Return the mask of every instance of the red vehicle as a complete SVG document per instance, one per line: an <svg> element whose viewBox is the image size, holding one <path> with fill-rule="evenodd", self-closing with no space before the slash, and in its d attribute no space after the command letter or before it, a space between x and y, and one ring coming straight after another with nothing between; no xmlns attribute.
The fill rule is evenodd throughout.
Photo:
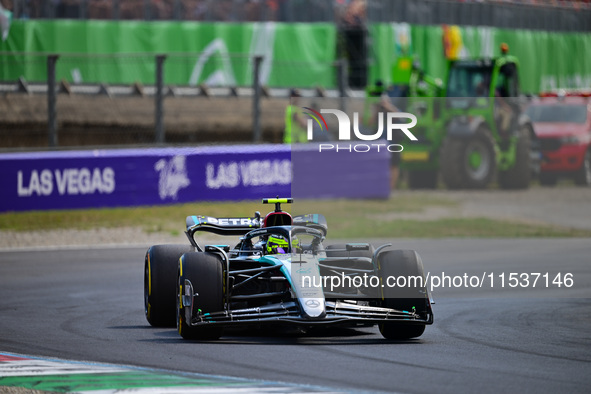
<svg viewBox="0 0 591 394"><path fill-rule="evenodd" d="M540 184L550 186L555 185L559 177L571 177L577 185L591 186L591 93L553 93L541 94L529 107L526 112L533 123L535 132L541 144L542 160L540 178Z"/></svg>

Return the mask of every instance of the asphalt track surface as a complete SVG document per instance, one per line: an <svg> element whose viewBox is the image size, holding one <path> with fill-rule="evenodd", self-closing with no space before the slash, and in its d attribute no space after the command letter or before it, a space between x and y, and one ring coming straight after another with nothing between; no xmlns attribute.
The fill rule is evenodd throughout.
<svg viewBox="0 0 591 394"><path fill-rule="evenodd" d="M174 329L156 329L149 326L143 314L143 261L145 248L131 248L12 251L0 251L0 351L77 360L104 362L191 372L316 385L347 391L387 391L419 393L496 392L587 392L591 384L591 244L588 239L524 239L520 240L404 240L395 242L396 248L417 250L422 256L426 270L435 275L451 276L534 272L573 273L574 285L567 289L537 284L537 288L500 288L500 281L493 287L435 289L435 322L418 341L396 342L383 340L376 328L343 329L304 333L260 330L229 334L216 342L190 342L182 340Z"/></svg>

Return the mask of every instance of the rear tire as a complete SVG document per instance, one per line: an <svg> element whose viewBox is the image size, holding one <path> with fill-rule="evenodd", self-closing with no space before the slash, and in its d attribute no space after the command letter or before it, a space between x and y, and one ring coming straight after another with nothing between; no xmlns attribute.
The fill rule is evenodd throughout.
<svg viewBox="0 0 591 394"><path fill-rule="evenodd" d="M145 257L144 280L144 292L145 314L147 320L152 326L159 327L175 327L176 323L175 305L176 303L176 274L179 258L186 253L193 252L194 248L189 245L156 245L149 248Z"/></svg>
<svg viewBox="0 0 591 394"><path fill-rule="evenodd" d="M496 153L494 147L494 142L488 130L484 127L480 127L472 136L459 138L448 136L443 142L440 155L442 180L449 189L482 189L487 187L493 179L496 169Z"/></svg>
<svg viewBox="0 0 591 394"><path fill-rule="evenodd" d="M186 254L178 262L178 277L176 309L178 333L185 339L194 340L216 340L222 335L222 328L215 325L210 325L191 326L186 317L186 309L183 305L181 296L186 292L185 280L189 280L194 290L192 318L197 317L199 313L203 314L224 311L223 275L222 262L216 254L197 252Z"/></svg>
<svg viewBox="0 0 591 394"><path fill-rule="evenodd" d="M413 250L389 250L381 253L378 257L378 262L379 274L383 284L386 284L387 277L398 277L402 276L407 278L415 276L419 276L425 279L423 265L420 256ZM408 287L404 288L384 286L383 299L382 303L384 307L407 311L412 311L413 307L420 314L431 313L430 303L426 287L418 288ZM379 324L380 333L387 339L400 340L420 337L424 333L425 327L424 323L413 324L393 322Z"/></svg>
<svg viewBox="0 0 591 394"><path fill-rule="evenodd" d="M520 130L519 140L517 141L515 163L510 169L504 171L500 171L498 175L498 182L501 188L506 189L526 189L530 186L532 168L531 167L531 161L530 148L531 141L529 128L525 127Z"/></svg>

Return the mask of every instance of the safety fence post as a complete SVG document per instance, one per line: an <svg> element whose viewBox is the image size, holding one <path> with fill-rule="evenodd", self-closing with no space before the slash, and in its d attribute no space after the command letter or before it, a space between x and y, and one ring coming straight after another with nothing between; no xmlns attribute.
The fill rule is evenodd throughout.
<svg viewBox="0 0 591 394"><path fill-rule="evenodd" d="M163 110L163 102L164 96L163 92L164 88L164 62L167 56L161 54L156 56L156 81L155 104L155 122L156 142L161 144L165 142L165 133L163 117L164 117Z"/></svg>
<svg viewBox="0 0 591 394"><path fill-rule="evenodd" d="M261 133L260 116L261 112L260 107L261 94L260 77L260 67L264 56L254 56L253 79L253 142L258 143L261 139Z"/></svg>
<svg viewBox="0 0 591 394"><path fill-rule="evenodd" d="M347 76L347 63L346 59L342 58L337 61L337 65L338 69L337 71L338 85L340 105L340 110L346 113L346 98Z"/></svg>
<svg viewBox="0 0 591 394"><path fill-rule="evenodd" d="M53 148L58 146L57 114L56 107L56 65L59 55L49 55L47 58L47 87L48 109L48 135L49 147Z"/></svg>

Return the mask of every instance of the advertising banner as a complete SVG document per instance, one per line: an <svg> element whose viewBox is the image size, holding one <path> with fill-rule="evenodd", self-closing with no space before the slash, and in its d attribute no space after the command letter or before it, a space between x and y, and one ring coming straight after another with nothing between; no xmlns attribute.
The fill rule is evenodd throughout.
<svg viewBox="0 0 591 394"><path fill-rule="evenodd" d="M300 179L298 198L388 198L388 156L365 154L362 160L350 160L351 155L314 155L314 147L301 146L297 171L293 166L291 145L260 145L253 146L106 150L57 152L11 153L0 155L0 211L15 211L135 206L207 201L231 201L250 200L273 196L291 196L293 173ZM351 177L358 180L353 188L348 181Z"/></svg>
<svg viewBox="0 0 591 394"><path fill-rule="evenodd" d="M375 57L371 71L372 81L379 79L385 82L392 82L392 66L398 57L411 55L419 62L426 74L445 80L448 59L463 59L488 58L501 55L500 47L503 42L509 45L509 54L516 56L520 63L520 87L523 92L537 94L538 92L561 88L585 88L591 85L591 59L583 54L591 52L591 33L568 33L541 31L506 29L481 26L433 26L411 25L404 23L379 23L369 26L374 48L372 52Z"/></svg>
<svg viewBox="0 0 591 394"><path fill-rule="evenodd" d="M194 86L203 83L209 86L246 86L252 84L253 56L262 56L260 80L263 85L276 86L335 86L332 69L336 50L336 28L330 23L299 24L257 23L220 23L109 21L83 21L69 20L25 21L14 21L6 41L0 43L0 51L32 53L36 55L1 55L0 80L16 80L22 76L28 81L43 81L47 79L46 60L38 54L60 53L61 57L56 64L56 79L79 83L129 84L134 83L155 84L155 55L167 54L164 79L166 84L189 85ZM68 41L67 37L78 37ZM304 66L306 73L300 72Z"/></svg>
<svg viewBox="0 0 591 394"><path fill-rule="evenodd" d="M2 184L0 211L9 211L150 205L202 201L241 200L259 198L278 194L289 195L291 179L291 166L289 149L279 146L261 146L259 147L183 148L56 152L5 154L0 157Z"/></svg>
<svg viewBox="0 0 591 394"><path fill-rule="evenodd" d="M60 53L55 78L76 83L130 84L135 82L155 84L155 54L167 54L164 79L165 84L223 86L244 86L252 84L253 56L263 56L260 78L263 85L278 87L336 87L337 28L331 23L238 23L176 22L41 20L15 20L5 41L0 42L0 51L19 53L13 55L3 54L0 58L0 80L15 81L22 76L28 81L46 81L46 60L39 54ZM428 75L445 78L447 58L461 59L499 56L501 43L508 43L511 54L520 58L522 91L532 93L559 88L581 88L591 86L591 59L584 54L591 52L591 34L504 29L480 26L452 26L412 25L405 23L374 23L369 26L369 37L373 47L369 64L371 84L378 79L392 83L392 68L398 57L411 56L417 60ZM61 37L78 37L78 40L66 40Z"/></svg>

